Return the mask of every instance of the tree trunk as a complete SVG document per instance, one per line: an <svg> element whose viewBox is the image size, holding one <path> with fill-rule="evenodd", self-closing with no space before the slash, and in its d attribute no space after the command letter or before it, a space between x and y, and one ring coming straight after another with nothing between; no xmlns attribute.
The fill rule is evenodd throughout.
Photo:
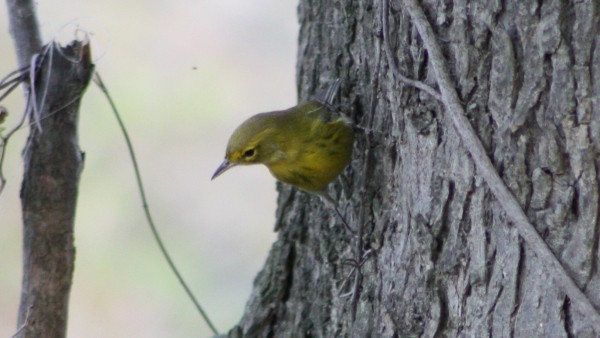
<svg viewBox="0 0 600 338"><path fill-rule="evenodd" d="M83 163L83 157L78 145L78 133L77 126L80 100L93 74L89 43L76 41L66 47L59 46L53 42L42 48L33 2L23 0L8 0L11 30L21 67L33 67L24 71L24 86L28 100L30 132L24 152L24 177L21 190L21 198L24 224L23 245L23 270L22 289L18 323L18 337L66 337L68 304L74 266L75 253L73 231L79 178Z"/></svg>
<svg viewBox="0 0 600 338"><path fill-rule="evenodd" d="M300 27L298 73L300 98L307 98L321 84L335 78L342 79L340 110L349 112L358 127L352 163L329 190L360 237L346 231L334 213L314 197L281 185L276 225L279 235L262 270L258 275L243 319L228 335L258 337L403 337L407 336L482 337L599 337L598 324L564 291L555 274L519 233L465 148L443 105L428 93L400 81L395 67L405 76L436 88L437 82L429 54L402 1L352 1L320 2L301 0L299 7ZM598 1L426 1L421 3L436 34L467 116L499 175L572 280L599 311L600 307L599 213L600 121L600 5Z"/></svg>

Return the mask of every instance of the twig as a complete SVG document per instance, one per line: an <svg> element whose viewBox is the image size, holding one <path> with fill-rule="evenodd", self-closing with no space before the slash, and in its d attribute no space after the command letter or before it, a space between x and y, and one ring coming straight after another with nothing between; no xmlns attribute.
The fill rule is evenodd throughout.
<svg viewBox="0 0 600 338"><path fill-rule="evenodd" d="M43 59L49 54L49 64L52 64L54 49L56 42L51 42L45 46L42 52L32 56L29 69L29 80L31 84L29 87L32 95L33 119L39 132L42 132L41 121L42 115L38 107L44 105L48 91L48 84L50 80L52 68L49 69L48 74L46 74L46 80L43 87L44 91L38 106L36 90L36 74L38 73L38 69L37 65L41 65Z"/></svg>
<svg viewBox="0 0 600 338"><path fill-rule="evenodd" d="M20 80L15 80L15 82L10 85L8 89L1 95L0 96L0 102L6 98L13 90L17 88L17 87L20 83ZM0 88L0 90L2 89L4 88Z"/></svg>
<svg viewBox="0 0 600 338"><path fill-rule="evenodd" d="M507 217L511 220L520 235L544 265L559 287L574 303L579 305L581 311L588 319L590 324L600 333L600 315L586 295L582 292L532 225L518 202L501 179L469 122L459 99L452 80L446 67L443 55L436 41L435 35L419 3L415 0L404 0L404 8L409 12L413 23L416 27L427 50L442 96L443 103L450 118L465 147L471 155L478 172L484 179L497 200L503 208Z"/></svg>
<svg viewBox="0 0 600 338"><path fill-rule="evenodd" d="M24 67L16 70L14 70L9 73L1 80L0 81L0 90L1 90L10 85L16 83L14 82L19 83L23 80L25 71L29 68L28 67Z"/></svg>
<svg viewBox="0 0 600 338"><path fill-rule="evenodd" d="M139 168L131 140L115 104L112 99L98 72L94 73L94 81L107 99L116 118L127 145L130 157L133 165L139 191L143 205L143 209L149 226L162 254L165 258L169 266L182 286L199 313L215 335L219 335L217 330L196 298L176 267L171 257L162 241L154 222L149 209L143 185Z"/></svg>
<svg viewBox="0 0 600 338"><path fill-rule="evenodd" d="M406 84L422 90L432 96L438 101L443 101L438 91L424 83L420 81L409 79L402 74L395 60L391 45L389 33L389 0L382 0L382 3L380 17L383 33L383 43L385 50L387 60L395 76L402 82Z"/></svg>
<svg viewBox="0 0 600 338"><path fill-rule="evenodd" d="M6 184L6 179L3 172L3 165L6 153L7 145L11 137L16 131L20 129L25 122L26 118L28 115L31 108L31 103L32 99L30 93L26 96L26 107L22 115L21 119L16 126L4 135L1 136L0 141L0 196Z"/></svg>
<svg viewBox="0 0 600 338"><path fill-rule="evenodd" d="M42 52L33 56L29 65L13 71L6 75L0 82L0 90L8 87L0 96L0 102L10 94L20 84L29 84L25 90L26 100L26 107L20 120L15 127L4 135L0 135L0 195L7 183L2 170L8 142L12 135L24 126L27 116L32 113L31 123L26 124L30 127L35 126L41 132L41 122L66 108L80 99L83 93L79 94L62 106L55 109L42 117L37 107L44 105L48 88L48 82L50 78L50 74L48 74L44 88L43 96L38 104L38 97L35 90L36 77L40 70L40 67L50 53L49 62L52 63L52 55L55 49L55 42L51 42L42 49ZM56 48L57 51L61 48Z"/></svg>
<svg viewBox="0 0 600 338"><path fill-rule="evenodd" d="M363 254L364 238L363 239L366 220L366 213L367 203L361 203L358 216L358 236L355 249L356 255L354 260L356 265L356 272L353 285L351 309L352 321L355 322L360 296L360 291L362 283L362 266L369 257L372 251L370 250ZM365 133L365 147L363 167L361 172L362 176L360 191L360 196L365 196L367 191L368 179L371 175L370 171L371 165L373 159L371 155L372 139L373 133ZM374 114L377 102L376 98L380 83L376 82L373 86L373 90L371 102L370 112L367 123L366 129L373 130ZM379 78L382 63L381 60L381 53L377 52L375 56L375 62L376 66L375 75L375 79Z"/></svg>
<svg viewBox="0 0 600 338"><path fill-rule="evenodd" d="M352 290L351 290L346 293L342 293L342 292L352 276L359 267L358 264L352 264L351 267L352 267L350 271L343 280L343 281L339 288L339 298L343 298L347 297L351 295L356 291Z"/></svg>
<svg viewBox="0 0 600 338"><path fill-rule="evenodd" d="M357 284L354 285L353 289L345 293L342 292L347 284L354 273L361 274L360 268L365 264L368 258L372 255L374 251L373 249L368 249L358 260L353 258L344 260L341 264L351 266L351 271L347 274L339 288L339 297L343 298L357 294L357 292L359 285ZM353 310L353 322L355 319L355 310ZM353 300L353 307L357 306L356 305Z"/></svg>
<svg viewBox="0 0 600 338"><path fill-rule="evenodd" d="M27 310L27 311L24 322L10 338L15 338L19 336L26 328L28 324L29 318L30 313L33 306L34 305L30 305Z"/></svg>

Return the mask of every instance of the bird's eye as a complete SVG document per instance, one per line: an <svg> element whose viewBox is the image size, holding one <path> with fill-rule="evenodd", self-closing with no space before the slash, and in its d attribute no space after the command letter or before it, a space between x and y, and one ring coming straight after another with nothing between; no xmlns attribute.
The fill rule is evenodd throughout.
<svg viewBox="0 0 600 338"><path fill-rule="evenodd" d="M252 148L248 149L243 153L243 155L245 158L249 158L253 156L254 156L255 152L256 151Z"/></svg>

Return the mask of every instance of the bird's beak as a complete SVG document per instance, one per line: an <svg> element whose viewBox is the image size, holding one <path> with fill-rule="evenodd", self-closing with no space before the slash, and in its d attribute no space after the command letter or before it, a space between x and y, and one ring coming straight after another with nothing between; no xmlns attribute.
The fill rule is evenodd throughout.
<svg viewBox="0 0 600 338"><path fill-rule="evenodd" d="M213 180L220 175L229 169L237 165L238 163L233 162L229 162L226 158L217 169L213 175L211 179L212 180Z"/></svg>

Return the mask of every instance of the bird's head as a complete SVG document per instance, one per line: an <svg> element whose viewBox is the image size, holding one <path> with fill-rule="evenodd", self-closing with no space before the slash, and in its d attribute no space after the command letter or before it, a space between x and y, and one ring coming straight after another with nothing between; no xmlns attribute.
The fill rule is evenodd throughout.
<svg viewBox="0 0 600 338"><path fill-rule="evenodd" d="M267 113L255 115L244 122L233 132L230 138L226 150L225 159L217 169L211 179L214 179L229 169L238 165L265 164L270 162L278 147L275 140L272 117Z"/></svg>

